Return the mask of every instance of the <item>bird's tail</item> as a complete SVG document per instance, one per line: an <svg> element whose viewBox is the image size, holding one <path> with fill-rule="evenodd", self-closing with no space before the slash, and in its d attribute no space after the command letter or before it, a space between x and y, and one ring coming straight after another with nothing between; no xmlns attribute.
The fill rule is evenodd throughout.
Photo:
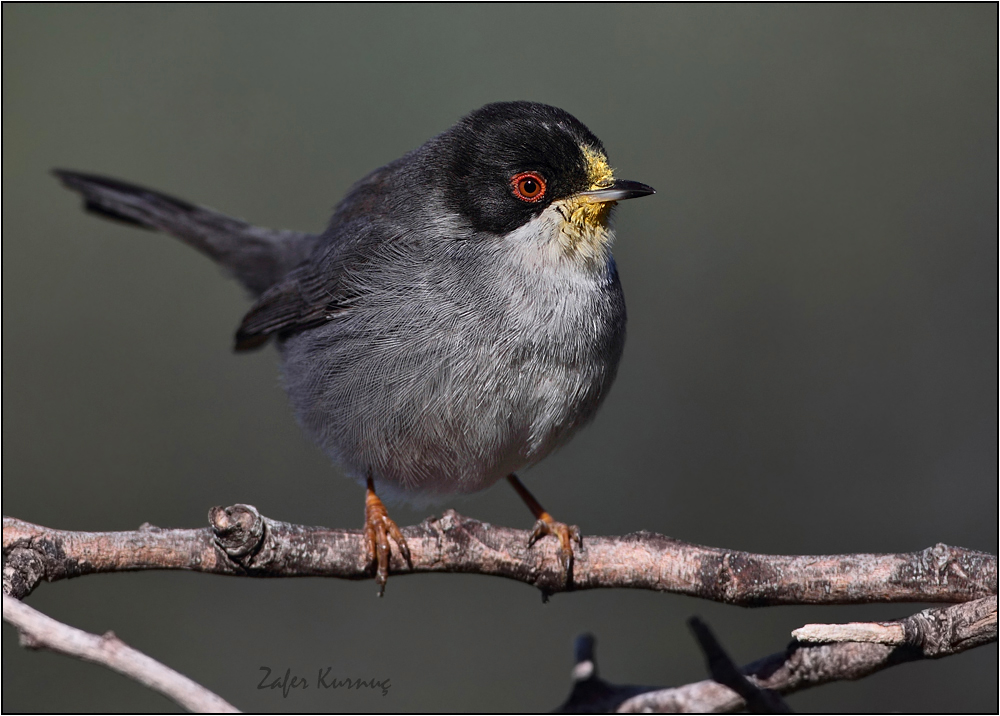
<svg viewBox="0 0 1000 716"><path fill-rule="evenodd" d="M307 257L317 239L316 235L257 227L207 208L194 205L149 189L109 178L63 170L54 170L55 174L67 187L83 195L85 209L101 216L152 230L161 230L176 237L205 254L227 269L256 296L261 294Z"/></svg>

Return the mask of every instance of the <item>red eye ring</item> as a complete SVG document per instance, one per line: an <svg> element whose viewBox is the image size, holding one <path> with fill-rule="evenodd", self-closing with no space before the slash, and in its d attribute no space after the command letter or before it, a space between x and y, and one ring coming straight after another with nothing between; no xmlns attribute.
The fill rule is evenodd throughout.
<svg viewBox="0 0 1000 716"><path fill-rule="evenodd" d="M539 201L544 197L546 190L546 184L544 178L539 174L535 172L524 172L516 174L512 177L510 182L513 193L519 199L525 202L532 203Z"/></svg>

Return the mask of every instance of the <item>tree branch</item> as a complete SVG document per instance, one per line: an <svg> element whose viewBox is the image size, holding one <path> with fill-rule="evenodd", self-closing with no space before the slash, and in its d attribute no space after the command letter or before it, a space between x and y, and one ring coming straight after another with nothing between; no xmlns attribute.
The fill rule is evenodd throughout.
<svg viewBox="0 0 1000 716"><path fill-rule="evenodd" d="M993 596L943 609L928 609L902 620L886 622L838 624L812 624L793 631L792 635L799 643L836 643L841 642L874 643L920 650L921 658L937 658L960 652L997 639L997 597Z"/></svg>
<svg viewBox="0 0 1000 716"><path fill-rule="evenodd" d="M188 678L126 644L110 631L101 636L88 633L62 623L43 614L5 593L3 599L3 619L20 630L22 646L34 649L47 649L107 667L164 695L190 711L200 713L240 713L237 709L220 697Z"/></svg>
<svg viewBox="0 0 1000 716"><path fill-rule="evenodd" d="M645 531L619 537L587 537L568 576L561 567L555 540L543 540L528 549L528 533L472 520L450 511L403 530L412 554L412 570L394 553L391 566L392 573L459 572L499 576L527 583L547 593L600 588L630 588L679 593L742 606L892 602L963 602L997 593L997 560L993 555L940 544L912 553L815 556L764 555L693 545ZM212 508L207 529L162 529L146 525L134 532L73 532L50 529L4 516L3 548L8 560L3 575L5 592L22 599L42 580L53 581L91 573L162 569L178 569L251 577L325 576L356 580L373 578L363 532L294 525L265 518L251 505Z"/></svg>
<svg viewBox="0 0 1000 716"><path fill-rule="evenodd" d="M777 691L760 687L742 673L718 641L707 624L697 617L692 617L688 622L706 658L707 666L710 674L715 681L736 693L744 702L749 713L793 713Z"/></svg>
<svg viewBox="0 0 1000 716"><path fill-rule="evenodd" d="M500 576L530 584L548 593L597 588L632 588L679 593L744 606L922 601L967 603L922 612L900 621L847 625L810 625L795 633L805 639L837 642L822 644L792 643L787 650L738 670L705 626L696 630L716 677L734 688L710 680L673 689L610 685L597 678L592 641L579 641L576 686L564 710L683 711L729 711L747 707L766 711L788 708L775 696L839 679L855 679L903 661L943 656L997 640L997 561L994 555L939 544L913 553L816 556L763 555L693 545L649 532L587 539L568 574L561 567L556 542L547 539L528 549L528 533L475 521L451 511L404 530L412 555L412 567L393 554L393 573L456 572ZM99 662L158 690L194 710L232 710L230 704L108 634L100 638L58 623L18 602L40 583L94 573L162 569L179 569L248 577L324 576L358 580L374 576L363 532L294 525L265 518L252 506L236 505L209 511L209 527L201 529L162 529L146 524L136 531L95 533L54 530L4 516L4 618L18 626L28 643Z"/></svg>
<svg viewBox="0 0 1000 716"><path fill-rule="evenodd" d="M926 610L901 620L879 624L907 635L903 641L892 644L850 641L824 644L815 644L793 641L785 651L768 656L744 667L741 671L757 689L787 694L834 681L858 679L894 665L916 660L939 658L997 641L997 596L991 596L962 604ZM725 713L743 710L748 704L735 690L712 679L674 688L664 688L609 684L597 676L592 637L585 636L578 640L577 663L573 672L575 682L569 698L558 710L565 712L682 713L698 712Z"/></svg>

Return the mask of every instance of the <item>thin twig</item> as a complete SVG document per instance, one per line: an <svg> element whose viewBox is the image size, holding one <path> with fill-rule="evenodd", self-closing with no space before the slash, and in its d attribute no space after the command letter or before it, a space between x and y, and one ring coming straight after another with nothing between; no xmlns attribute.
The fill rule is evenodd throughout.
<svg viewBox="0 0 1000 716"><path fill-rule="evenodd" d="M997 639L997 597L989 597L947 609L927 609L906 619L892 622L833 624L810 624L793 631L791 636L799 642L818 643L850 642L901 645L919 649L925 658L934 658L951 654L981 644L983 638ZM968 639L976 642L967 646Z"/></svg>
<svg viewBox="0 0 1000 716"><path fill-rule="evenodd" d="M527 532L478 522L450 511L403 530L412 554L412 569L396 553L392 556L391 573L454 572L501 576L530 584L546 593L601 588L632 588L679 593L742 606L892 602L962 602L997 593L997 563L996 556L941 544L912 553L814 556L763 555L694 545L646 531L618 537L588 537L576 555L571 583L560 565L557 541L544 539L529 549ZM374 576L362 531L301 526L267 519L250 505L211 509L209 529L162 529L145 526L138 531L98 533L59 531L4 517L3 551L19 568L4 572L4 592L23 598L41 579L52 581L92 573L160 569L178 569L253 577L322 576L358 580Z"/></svg>
<svg viewBox="0 0 1000 716"><path fill-rule="evenodd" d="M203 713L240 713L237 709L220 697L183 675L129 646L111 632L99 636L82 631L51 618L10 596L3 594L3 619L19 629L22 645L35 649L43 648L105 666L158 692L171 699L189 711Z"/></svg>
<svg viewBox="0 0 1000 716"><path fill-rule="evenodd" d="M845 642L826 644L791 643L785 651L770 655L744 667L740 671L758 688L788 694L834 681L859 679L891 666L915 660L939 658L997 641L997 596L992 596L962 604L926 610L901 620L882 623L898 626L907 636L905 642L894 645L866 642ZM729 713L747 708L747 703L736 691L714 680L707 680L672 688L646 687L611 684L598 679L592 645L587 655L588 667L581 670L579 662L574 669L574 685L569 698L558 710L566 712L617 711L627 713Z"/></svg>
<svg viewBox="0 0 1000 716"><path fill-rule="evenodd" d="M905 643L905 633L901 624L888 622L873 622L871 623L822 624L808 624L792 632L793 638L800 642L807 643L861 642L895 645Z"/></svg>
<svg viewBox="0 0 1000 716"><path fill-rule="evenodd" d="M596 639L592 634L583 634L577 637L574 647L575 664L572 672L573 686L567 700L554 713L607 713L615 711L620 704L629 698L653 691L657 691L659 687L631 685L615 685L605 681L599 677L595 653Z"/></svg>
<svg viewBox="0 0 1000 716"><path fill-rule="evenodd" d="M706 658L707 666L712 678L717 682L730 688L743 699L749 713L793 713L790 708L777 692L759 686L744 675L718 641L706 623L697 617L692 617L688 622Z"/></svg>

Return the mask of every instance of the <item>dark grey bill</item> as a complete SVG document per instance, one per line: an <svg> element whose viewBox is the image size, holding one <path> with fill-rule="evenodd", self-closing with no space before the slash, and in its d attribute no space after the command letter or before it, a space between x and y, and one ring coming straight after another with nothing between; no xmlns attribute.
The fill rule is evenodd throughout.
<svg viewBox="0 0 1000 716"><path fill-rule="evenodd" d="M618 201L650 195L657 193L652 187L638 182L626 180L616 180L610 187L594 190L581 192L579 196L587 197L596 202L603 202Z"/></svg>

